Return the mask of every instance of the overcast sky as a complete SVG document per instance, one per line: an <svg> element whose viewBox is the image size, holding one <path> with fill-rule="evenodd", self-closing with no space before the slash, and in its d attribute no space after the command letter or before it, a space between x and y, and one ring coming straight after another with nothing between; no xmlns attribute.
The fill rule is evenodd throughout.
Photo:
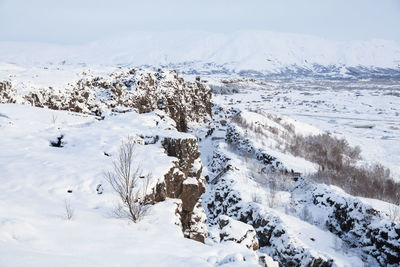
<svg viewBox="0 0 400 267"><path fill-rule="evenodd" d="M330 39L338 40L371 39L386 39L400 41L400 0L279 0L274 1L262 0L200 0L196 1L182 0L154 0L150 1L108 0L0 0L0 40L9 41L25 41L67 43L71 44L82 43L135 31L169 31L190 30L228 33L244 30L263 30L316 35Z"/></svg>

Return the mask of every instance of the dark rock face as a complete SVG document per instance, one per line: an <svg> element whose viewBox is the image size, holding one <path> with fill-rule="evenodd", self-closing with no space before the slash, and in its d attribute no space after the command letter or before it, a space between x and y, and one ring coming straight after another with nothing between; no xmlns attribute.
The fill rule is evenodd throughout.
<svg viewBox="0 0 400 267"><path fill-rule="evenodd" d="M42 88L36 91L31 92L24 96L25 100L32 105L38 107L46 107L50 109L59 110L66 110L75 112L79 113L83 113L96 115L100 115L99 111L99 107L96 101L96 96L94 92L90 88L84 87L82 83L79 81L76 86L73 90L67 90L63 91L52 88Z"/></svg>
<svg viewBox="0 0 400 267"><path fill-rule="evenodd" d="M199 241L204 242L205 236L204 232L197 233L193 228L200 228L195 224L202 223L203 218L202 214L196 214L196 211L202 211L200 196L205 192L205 181L201 176L202 168L200 158L200 154L198 150L197 140L195 138L181 139L165 138L162 143L169 157L170 156L177 157L179 160L174 168L170 170L170 172L165 175L165 180L167 197L182 199L182 211L181 215L182 225L185 236Z"/></svg>
<svg viewBox="0 0 400 267"><path fill-rule="evenodd" d="M207 229L205 224L206 218L201 202L200 196L205 192L205 179L201 177L202 167L196 138L192 137L180 139L167 137L162 140L162 144L165 149L168 156L176 157L177 159L174 166L164 175L164 182L157 185L153 192L153 196L149 197L155 202L162 201L166 198L179 198L182 202L180 211L180 215L184 236L204 243L205 238L207 234Z"/></svg>
<svg viewBox="0 0 400 267"><path fill-rule="evenodd" d="M132 69L126 72L114 73L107 77L98 77L81 79L74 86L62 90L51 88L40 89L29 93L24 98L29 104L39 107L47 107L51 109L64 110L95 115L100 116L106 110L119 112L122 110L134 109L140 113L146 113L158 109L164 110L166 114L174 120L179 131L185 132L189 122L203 122L206 117L211 115L211 90L201 82L199 78L192 82L185 82L183 78L174 70L160 70L157 72L151 72L138 69Z"/></svg>

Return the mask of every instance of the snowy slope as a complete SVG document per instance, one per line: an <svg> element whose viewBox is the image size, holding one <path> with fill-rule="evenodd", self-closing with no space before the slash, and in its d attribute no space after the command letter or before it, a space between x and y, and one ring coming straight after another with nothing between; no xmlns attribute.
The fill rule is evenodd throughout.
<svg viewBox="0 0 400 267"><path fill-rule="evenodd" d="M239 261L238 266L256 266L258 262L255 252L231 242L211 245L206 245L183 237L179 218L175 215L179 199L170 199L152 206L147 216L136 225L111 216L113 207L118 199L103 178L103 172L111 167L111 159L104 152L114 155L122 138L128 135L145 134L150 135L164 133L171 136L189 136L172 130L163 130L169 125L168 121L163 122L158 119L154 112L142 115L132 112L108 117L102 121L98 121L92 116L12 104L1 104L0 112L0 266L210 266L230 262L231 257ZM161 146L157 143L153 145L138 145L135 163L140 163L144 174L151 171L154 183L171 167L174 158L167 156ZM65 146L61 148L49 146L49 141L61 133L65 135ZM66 220L64 204L67 200L74 212L72 220ZM100 195L95 192L98 183L103 183L104 193Z"/></svg>

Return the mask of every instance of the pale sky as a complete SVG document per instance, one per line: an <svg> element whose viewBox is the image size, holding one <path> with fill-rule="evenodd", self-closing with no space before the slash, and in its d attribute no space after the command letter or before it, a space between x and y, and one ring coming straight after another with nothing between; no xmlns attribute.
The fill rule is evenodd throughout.
<svg viewBox="0 0 400 267"><path fill-rule="evenodd" d="M314 35L335 40L355 40L384 39L400 41L400 0L278 0L274 1L264 0L203 0L199 1L169 0L133 1L123 0L0 0L0 41L15 41L46 42L76 44L88 42L130 32L141 31L175 31L186 30L229 33L246 30L263 30Z"/></svg>

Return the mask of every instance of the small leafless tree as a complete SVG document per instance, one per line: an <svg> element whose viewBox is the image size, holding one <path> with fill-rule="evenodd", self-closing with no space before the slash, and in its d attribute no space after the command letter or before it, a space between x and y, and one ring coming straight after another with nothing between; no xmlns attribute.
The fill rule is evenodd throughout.
<svg viewBox="0 0 400 267"><path fill-rule="evenodd" d="M146 192L149 185L150 175L142 176L140 166L134 166L135 148L135 143L132 138L128 138L128 140L122 143L119 150L118 158L113 163L113 170L105 173L105 178L120 198L121 202L115 210L114 215L118 217L127 218L134 222L136 222L144 216L148 207L145 200Z"/></svg>
<svg viewBox="0 0 400 267"><path fill-rule="evenodd" d="M51 119L52 124L55 125L57 121L57 117L58 119L57 114L56 116L53 112Z"/></svg>
<svg viewBox="0 0 400 267"><path fill-rule="evenodd" d="M268 203L268 206L271 208L275 208L275 207L277 203L277 190L276 181L272 179L269 183L269 194L267 199Z"/></svg>
<svg viewBox="0 0 400 267"><path fill-rule="evenodd" d="M256 192L254 192L251 194L252 202L254 202L260 204L262 204L262 199L260 195Z"/></svg>
<svg viewBox="0 0 400 267"><path fill-rule="evenodd" d="M308 206L304 206L302 210L301 211L300 215L300 219L302 219L302 220L307 222L312 223L313 219L312 215L307 207Z"/></svg>
<svg viewBox="0 0 400 267"><path fill-rule="evenodd" d="M389 205L388 210L388 214L390 219L394 221L395 223L400 222L400 207L398 206L393 205Z"/></svg>
<svg viewBox="0 0 400 267"><path fill-rule="evenodd" d="M71 207L69 202L66 199L65 202L65 215L64 213L65 219L70 220L72 220L74 216L74 211Z"/></svg>

